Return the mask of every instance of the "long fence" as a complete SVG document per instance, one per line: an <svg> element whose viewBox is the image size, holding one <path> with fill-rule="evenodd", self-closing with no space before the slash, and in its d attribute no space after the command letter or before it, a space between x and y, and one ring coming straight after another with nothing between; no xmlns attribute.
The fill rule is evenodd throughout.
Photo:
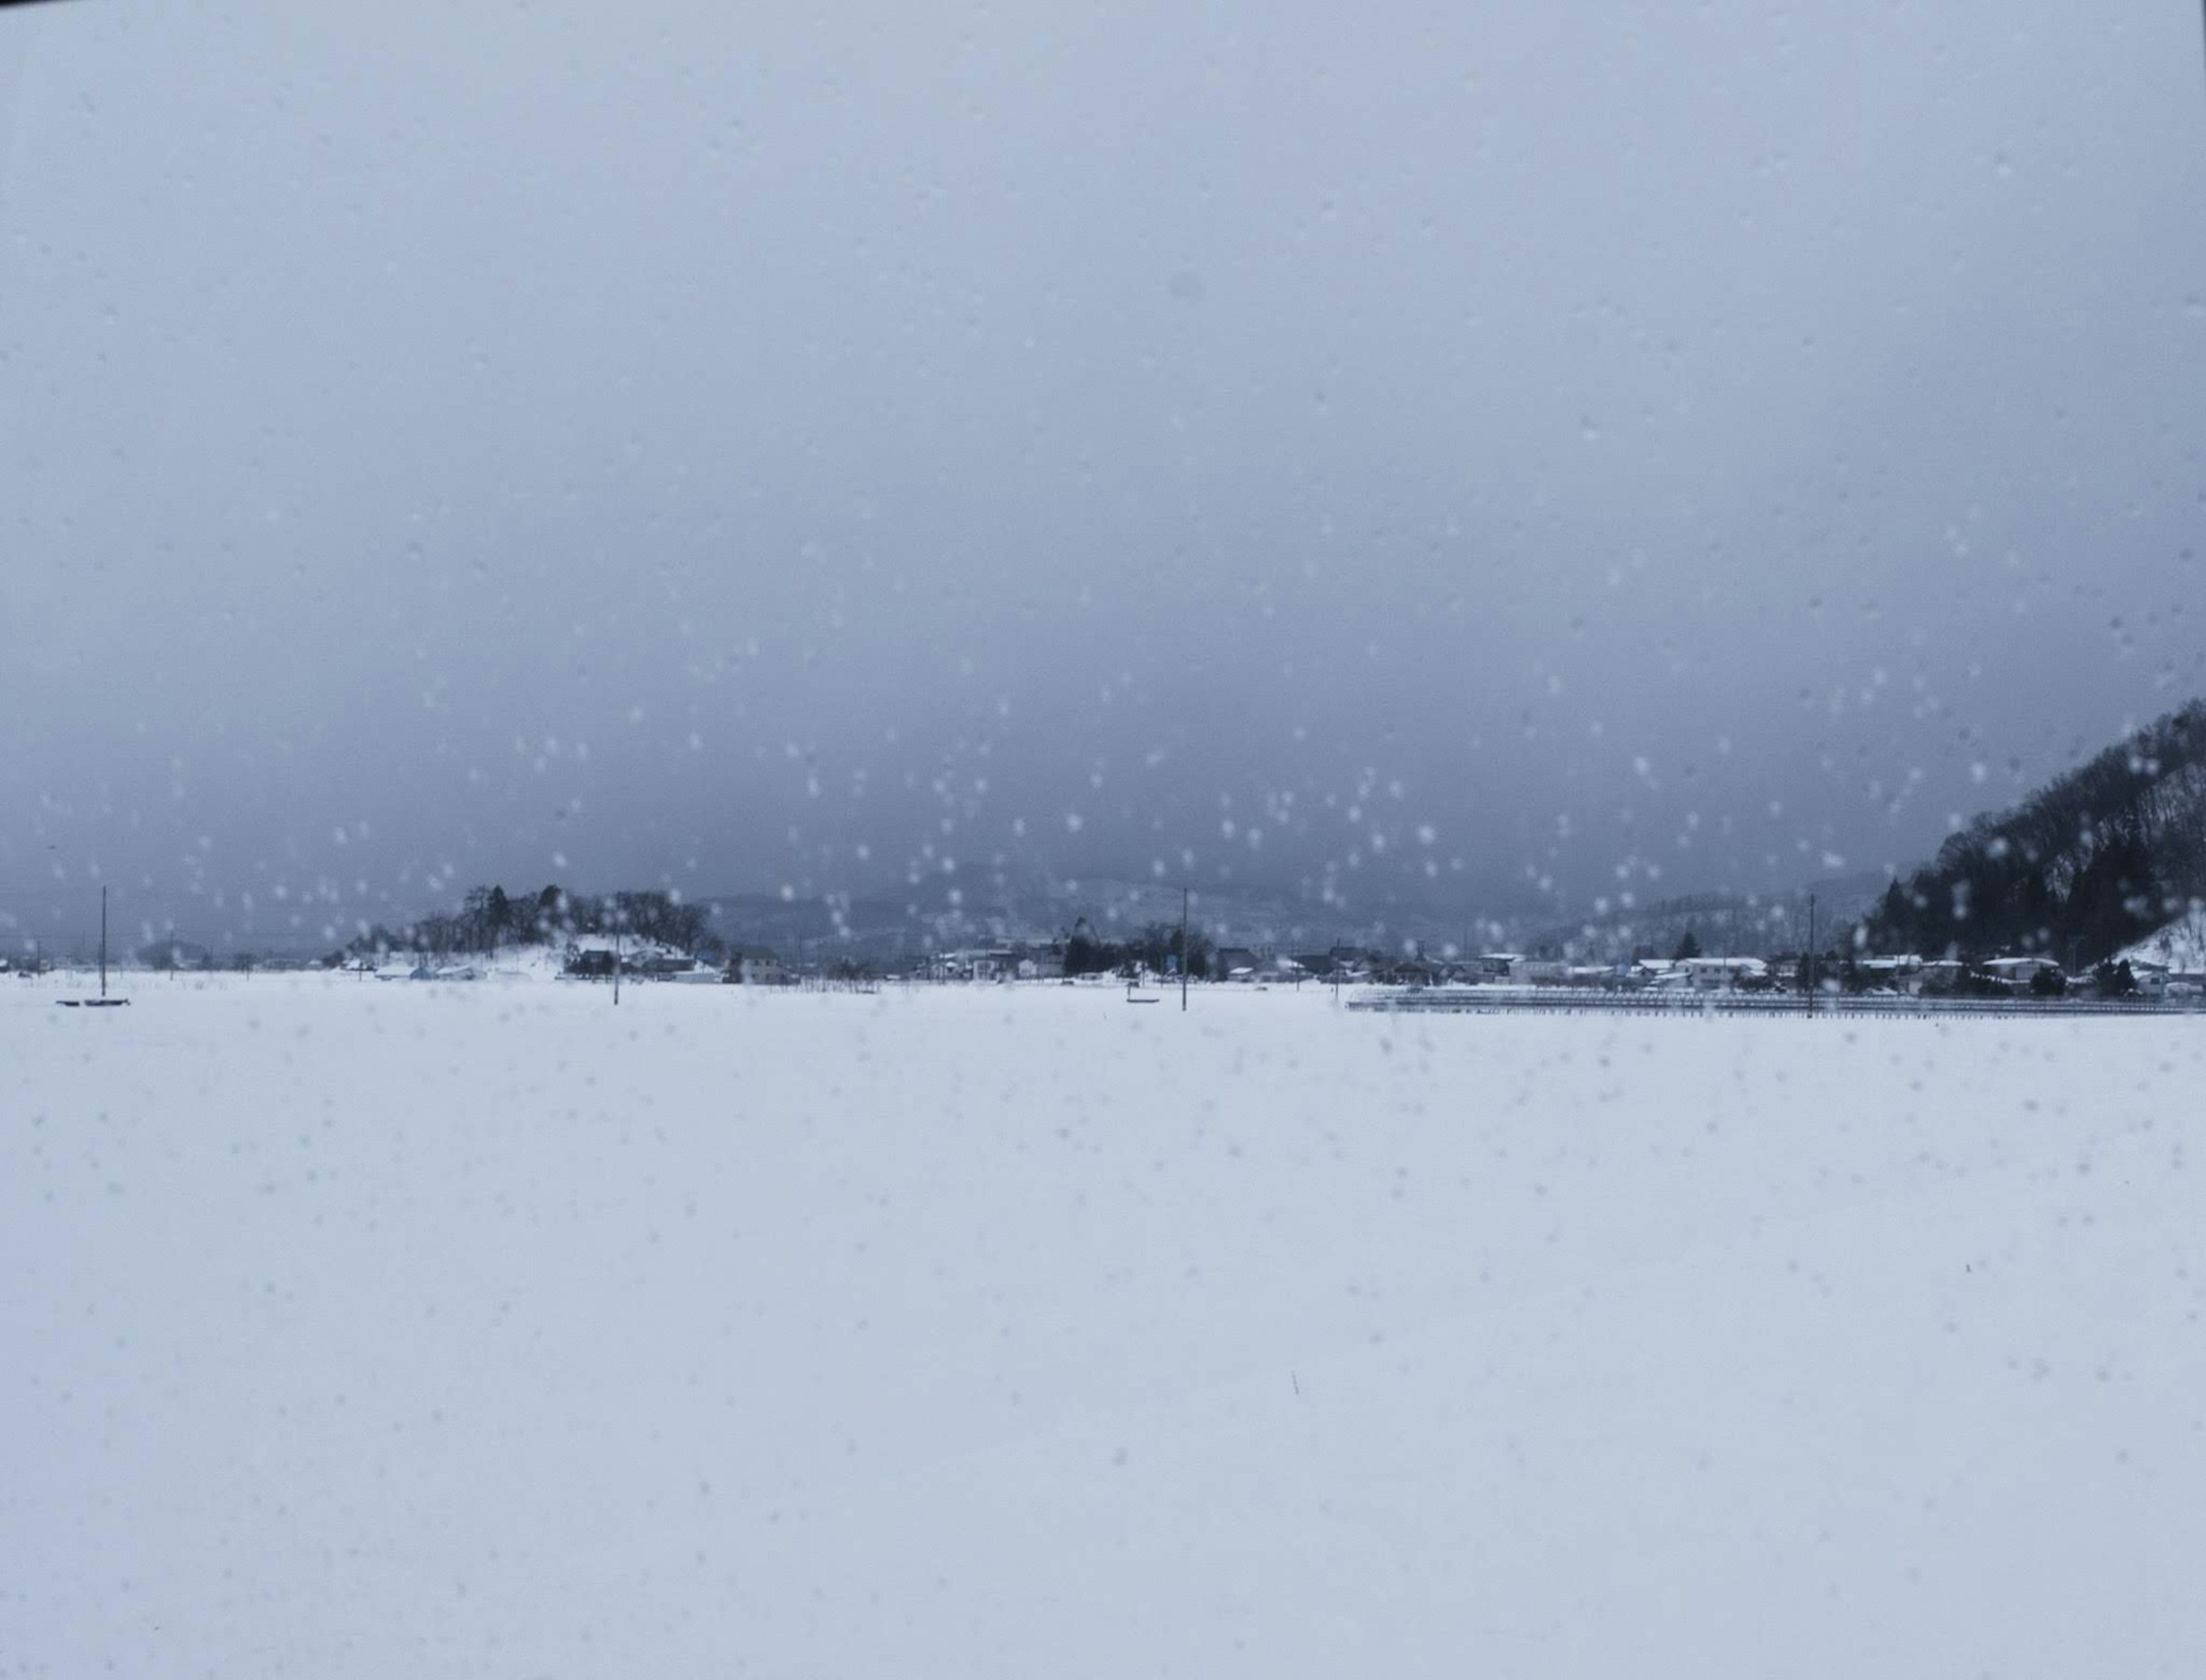
<svg viewBox="0 0 2206 1680"><path fill-rule="evenodd" d="M1610 991L1589 988L1431 987L1391 989L1347 1000L1349 1010L1388 1013L1461 1014L1536 1013L1667 1016L1966 1016L2018 1017L2206 1014L2206 1003L2199 999L1929 997L1826 994L1810 998L1807 995L1708 992Z"/></svg>

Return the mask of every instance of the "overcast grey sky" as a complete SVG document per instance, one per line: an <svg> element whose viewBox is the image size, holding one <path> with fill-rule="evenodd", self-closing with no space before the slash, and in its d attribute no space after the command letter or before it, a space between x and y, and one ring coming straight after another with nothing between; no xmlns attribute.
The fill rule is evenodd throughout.
<svg viewBox="0 0 2206 1680"><path fill-rule="evenodd" d="M1474 907L1768 884L1925 855L1947 827L2205 687L2197 563L2206 471L2206 73L2195 5L1994 3L1336 7L1273 3L817 7L187 8L95 3L0 14L0 885L20 922L101 879L197 927L277 903L333 927L480 879L715 890L872 885L1002 857L1064 872L1417 885Z"/></svg>

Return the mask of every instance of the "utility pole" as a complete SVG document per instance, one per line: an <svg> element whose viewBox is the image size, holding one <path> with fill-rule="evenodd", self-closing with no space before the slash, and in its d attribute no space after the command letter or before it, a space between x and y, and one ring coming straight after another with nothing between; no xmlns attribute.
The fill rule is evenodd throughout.
<svg viewBox="0 0 2206 1680"><path fill-rule="evenodd" d="M101 932L99 952L100 995L104 1000L107 995L106 959L108 929L108 886L103 883L102 889Z"/></svg>
<svg viewBox="0 0 2206 1680"><path fill-rule="evenodd" d="M1190 956L1188 934L1189 889L1183 885L1183 913L1180 929L1179 957L1182 1010L1186 1013L1188 1006L1188 987Z"/></svg>
<svg viewBox="0 0 2206 1680"><path fill-rule="evenodd" d="M616 961L613 974L613 1004L617 1007L619 998L622 952L621 948L621 936L622 926L619 913L616 910L615 918L616 928L614 956Z"/></svg>
<svg viewBox="0 0 2206 1680"><path fill-rule="evenodd" d="M1809 896L1809 933L1806 959L1806 1011L1810 1016L1814 1015L1817 980L1816 944L1816 897L1812 891Z"/></svg>

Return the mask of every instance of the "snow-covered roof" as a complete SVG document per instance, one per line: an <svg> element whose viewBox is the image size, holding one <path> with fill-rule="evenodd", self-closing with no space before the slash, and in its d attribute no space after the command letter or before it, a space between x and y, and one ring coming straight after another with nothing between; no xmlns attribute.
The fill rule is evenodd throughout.
<svg viewBox="0 0 2206 1680"><path fill-rule="evenodd" d="M577 933L565 940L566 950L577 952L613 952L617 949L623 958L638 962L658 958L684 958L687 954L663 943L625 934Z"/></svg>

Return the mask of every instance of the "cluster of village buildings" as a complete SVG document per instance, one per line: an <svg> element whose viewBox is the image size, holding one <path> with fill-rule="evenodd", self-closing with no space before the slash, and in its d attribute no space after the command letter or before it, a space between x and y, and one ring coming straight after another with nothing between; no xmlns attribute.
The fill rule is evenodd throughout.
<svg viewBox="0 0 2206 1680"><path fill-rule="evenodd" d="M1205 980L1253 986L1333 986L1564 987L1600 991L1794 992L1802 987L1806 972L1799 955L1700 956L1591 963L1509 952L1435 956L1342 944L1321 950L1290 953L1229 944L1208 952ZM571 979L631 980L777 986L873 984L885 981L982 984L1065 980L1066 948L1062 943L1005 943L866 961L832 955L790 960L765 946L740 944L707 959L649 941L582 935L557 954L558 972ZM2116 978L2108 970L2071 975L2045 955L2006 956L1978 962L1913 956L1843 957L1828 955L1816 959L1815 986L1874 995L2088 995L2108 988L2151 998L2206 996L2206 975L2132 958ZM486 968L466 958L425 959L395 954L348 963L383 978L461 980L481 977ZM1122 968L1115 977L1139 981L1172 977Z"/></svg>
<svg viewBox="0 0 2206 1680"><path fill-rule="evenodd" d="M1213 950L1207 963L1209 981L1251 986L1362 985L1422 987L1485 985L1621 990L1780 992L1798 989L1804 968L1798 954L1757 956L1704 956L1591 964L1505 952L1461 956L1391 954L1368 947L1338 944L1324 950L1289 954L1231 944ZM1008 943L920 954L862 963L844 960L791 964L765 947L737 947L718 968L708 968L681 953L653 948L623 954L621 971L641 979L713 980L754 985L795 985L818 980L883 980L971 984L1063 980L1066 950L1061 944ZM2024 995L2095 990L2096 975L2071 976L2044 956L2002 956L1978 962L1904 956L1817 959L1816 983L1863 992L1907 995L1993 990ZM2206 975L2177 972L2162 963L2126 963L2129 982L2143 994L2195 995L2206 989ZM569 973L611 974L612 953L577 950L569 952Z"/></svg>

